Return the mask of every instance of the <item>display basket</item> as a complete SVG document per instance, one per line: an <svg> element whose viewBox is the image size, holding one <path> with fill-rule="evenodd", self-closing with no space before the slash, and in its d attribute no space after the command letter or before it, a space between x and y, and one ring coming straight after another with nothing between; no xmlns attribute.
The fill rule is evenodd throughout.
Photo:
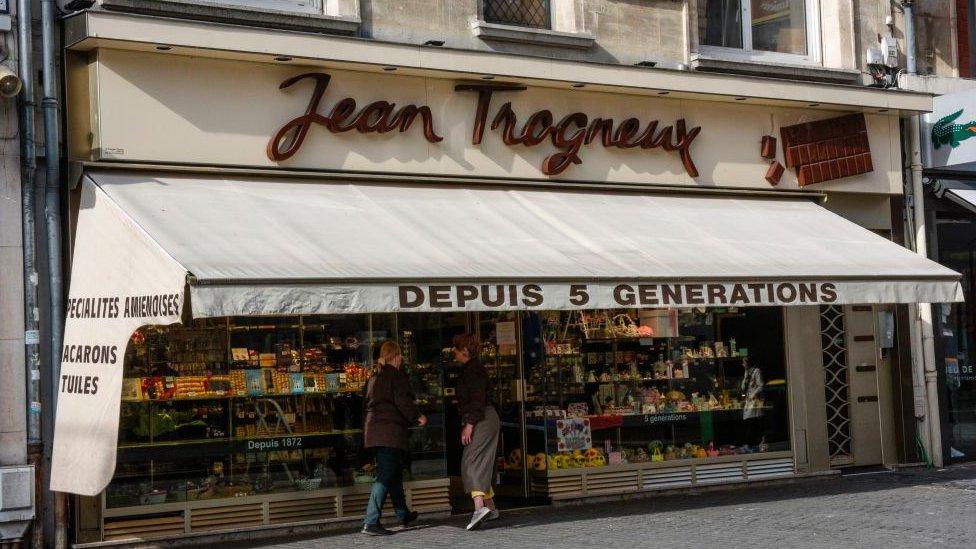
<svg viewBox="0 0 976 549"><path fill-rule="evenodd" d="M634 338L639 336L639 327L635 321L627 314L619 314L607 320L607 327L606 329L608 337L615 338Z"/></svg>

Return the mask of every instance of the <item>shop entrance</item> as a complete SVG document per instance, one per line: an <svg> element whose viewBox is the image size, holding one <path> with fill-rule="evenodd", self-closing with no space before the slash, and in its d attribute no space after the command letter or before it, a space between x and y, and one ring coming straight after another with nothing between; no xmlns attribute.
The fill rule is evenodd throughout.
<svg viewBox="0 0 976 549"><path fill-rule="evenodd" d="M488 371L492 382L492 401L501 421L500 443L497 452L497 473L495 490L500 504L508 508L545 502L532 497L530 482L531 461L525 458L528 438L544 438L544 433L533 433L525 423L527 384L526 376L526 361L533 362L541 359L541 341L535 335L523 333L526 327L519 312L482 312L468 314L464 320L465 332L474 333L483 344L481 360ZM461 422L453 392L460 369L460 365L447 363L445 377L448 381L447 410L447 467L451 477L451 499L456 512L467 512L474 506L470 496L464 492L461 482L460 466L463 449L460 443ZM539 350L530 348L532 340L540 346ZM443 341L446 349L451 346L449 338Z"/></svg>

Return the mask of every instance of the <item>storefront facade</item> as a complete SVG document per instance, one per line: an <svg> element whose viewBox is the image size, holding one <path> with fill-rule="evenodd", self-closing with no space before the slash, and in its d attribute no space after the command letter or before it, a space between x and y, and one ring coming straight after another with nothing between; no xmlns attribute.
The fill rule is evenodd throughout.
<svg viewBox="0 0 976 549"><path fill-rule="evenodd" d="M926 156L925 171L928 184L925 202L929 257L963 274L963 290L967 297L973 295L973 264L971 260L974 250L976 208L973 204L976 175L972 165L976 150L967 140L971 124L967 119L976 107L976 94L970 91L936 97L934 111L927 115L923 129ZM940 406L944 453L952 461L969 461L976 458L976 379L974 375L972 350L974 337L971 307L965 303L933 305L936 359L940 388Z"/></svg>
<svg viewBox="0 0 976 549"><path fill-rule="evenodd" d="M924 95L668 71L657 74L567 63L493 54L485 56L332 37L302 37L335 52L332 59L209 49L190 26L154 47L152 21L94 12L68 22L68 146L83 169L72 202L72 268L52 477L53 489L75 493L77 541L96 542L357 519L363 513L371 479L369 458L362 448L362 387L380 343L393 338L405 347L417 397L432 422L412 435L408 501L421 512L449 512L459 451L451 385L458 369L443 354L456 333L476 333L482 339L503 427L498 474L500 494L546 502L794 476L848 466L897 464L915 441L903 435L896 304L959 301L958 275L891 243L902 186L900 115L928 109ZM259 46L285 48L281 32Z"/></svg>

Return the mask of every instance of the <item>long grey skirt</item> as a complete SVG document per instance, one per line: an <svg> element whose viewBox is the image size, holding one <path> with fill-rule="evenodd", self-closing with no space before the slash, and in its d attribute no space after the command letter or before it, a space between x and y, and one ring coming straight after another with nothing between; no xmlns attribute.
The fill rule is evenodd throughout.
<svg viewBox="0 0 976 549"><path fill-rule="evenodd" d="M462 479L465 492L469 494L474 491L489 493L494 480L496 464L496 456L500 433L500 422L494 407L488 406L485 410L485 417L474 426L472 442L463 448L461 467Z"/></svg>

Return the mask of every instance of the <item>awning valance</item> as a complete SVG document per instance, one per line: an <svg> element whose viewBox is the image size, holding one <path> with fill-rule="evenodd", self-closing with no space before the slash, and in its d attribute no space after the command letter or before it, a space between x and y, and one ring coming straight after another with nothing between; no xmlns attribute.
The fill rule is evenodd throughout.
<svg viewBox="0 0 976 549"><path fill-rule="evenodd" d="M93 183L134 219L167 252L190 273L192 314L197 317L249 314L330 313L442 310L610 308L632 306L741 306L774 304L940 302L961 300L957 273L919 256L824 209L808 199L757 198L620 193L588 191L330 183L308 181L103 173L92 175Z"/></svg>

